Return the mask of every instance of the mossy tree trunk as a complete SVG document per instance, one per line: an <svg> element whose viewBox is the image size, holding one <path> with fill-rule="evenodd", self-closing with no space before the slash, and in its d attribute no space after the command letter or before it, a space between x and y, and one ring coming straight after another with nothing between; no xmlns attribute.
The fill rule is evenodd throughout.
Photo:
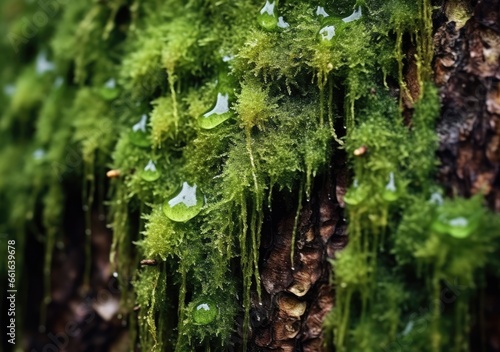
<svg viewBox="0 0 500 352"><path fill-rule="evenodd" d="M442 13L436 18L434 80L439 88L442 105L441 116L437 128L440 142L437 154L440 161L438 176L439 181L445 188L448 195L452 197L471 197L478 194L483 195L489 208L496 212L500 212L500 24L500 2L496 0L488 1L445 1ZM485 286L480 300L485 300L476 306L478 319L473 326L471 336L471 350L479 349L495 351L500 349L500 330L498 329L500 288L494 274L484 274Z"/></svg>
<svg viewBox="0 0 500 352"><path fill-rule="evenodd" d="M500 171L500 4L498 0L417 0L261 1L169 0L164 2L121 0L73 3L60 1L29 3L1 0L5 22L1 81L4 87L0 125L0 197L0 236L17 241L19 288L17 350L122 351L427 351L499 351L498 307L500 260ZM5 351L14 347L3 341Z"/></svg>

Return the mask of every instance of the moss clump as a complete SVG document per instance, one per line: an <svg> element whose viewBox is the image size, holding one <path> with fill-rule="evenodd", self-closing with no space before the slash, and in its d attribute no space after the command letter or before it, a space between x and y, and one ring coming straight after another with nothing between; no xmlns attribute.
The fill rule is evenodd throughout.
<svg viewBox="0 0 500 352"><path fill-rule="evenodd" d="M411 128L404 125L397 101L377 88L359 97L354 106L356 113L354 124L346 140L346 148L351 156L354 180L344 199L348 206L350 243L333 263L335 281L337 288L337 306L326 323L335 335L331 338L339 351L366 351L399 348L410 351L426 350L439 351L444 346L451 346L456 351L468 350L467 338L470 321L467 302L482 279L481 269L485 269L485 263L493 258L476 260L462 252L472 250L483 258L490 256L484 250L493 252L500 233L489 228L480 228L487 216L490 222L498 222L498 217L485 212L480 197L470 200L448 200L443 202L433 178L436 163L434 155L437 144L437 138L434 131L434 122L439 112L439 102L436 89L429 83L421 83L419 100L415 102ZM423 21L421 32L417 33L419 80L423 82L428 78L430 61L428 55L428 19L424 4L419 4L414 17ZM442 302L442 293L451 283L463 282L468 289L453 297L453 304ZM398 24L394 31L405 30L408 17L395 8L395 16L402 16L388 22ZM396 38L395 57L399 57L399 39ZM360 146L367 152L358 154ZM420 313L421 307L426 307L425 313Z"/></svg>
<svg viewBox="0 0 500 352"><path fill-rule="evenodd" d="M111 226L114 232L111 258L123 289L133 282L134 291L123 290L123 310L141 306L137 318L141 349L191 351L197 346L222 351L231 343L237 314L243 314L244 346L249 323L250 289L254 286L260 295L259 252L264 207L271 207L273 190L308 197L316 175L325 171L332 157L343 147L351 155L363 145L367 155L350 159L355 181L344 198L348 208L350 243L333 264L338 303L324 329L339 351L371 351L402 343L406 350L438 349L446 344L463 351L468 323L467 302L480 282L475 276L480 268L499 267L491 251L498 251L497 217L483 211L479 199L449 201L439 206L428 201L436 187L433 182L436 142L434 122L440 110L437 92L430 82L432 11L429 1L390 0L338 1L326 9L339 28L326 44L317 38L326 21L308 1L282 2L261 27L258 20L264 1L172 0L133 2L121 1L67 3L39 33L37 40L17 40L15 48L23 59L12 62L12 54L1 58L2 110L0 129L0 231L22 244L34 220L44 228L46 293L50 293L49 275L54 245L64 212L64 196L73 184L83 181L82 206L86 215L87 256L91 256L91 210L109 204ZM201 211L184 222L171 221L161 207L184 182L197 185L204 195ZM410 38L417 45L419 97L412 97L403 77L403 38ZM36 5L5 0L0 3L14 19L7 18L2 33L19 31L21 19L37 12ZM469 287L448 312L442 312L434 300L446 281L455 279ZM228 93L228 118L207 130L198 121L213 105L216 93ZM444 213L448 222L475 214L486 221L470 220L475 225L460 235L432 223ZM415 101L411 128L404 125L401 110L402 97ZM111 181L109 195L103 194L105 169L112 168L121 176ZM140 257L160 261L158 267L137 269L136 249ZM218 312L197 318L196 312L201 303ZM155 178L145 179L143 171L151 160L156 168ZM362 15L354 21L341 21L355 11ZM414 313L422 304L430 308L416 318ZM401 94L394 92L394 82L398 82ZM461 216L465 206L474 210ZM466 249L483 259L476 261ZM11 50L2 44L2 52Z"/></svg>

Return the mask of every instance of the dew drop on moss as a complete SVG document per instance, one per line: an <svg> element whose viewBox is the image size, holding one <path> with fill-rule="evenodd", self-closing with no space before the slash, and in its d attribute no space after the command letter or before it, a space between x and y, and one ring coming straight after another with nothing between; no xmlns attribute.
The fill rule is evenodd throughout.
<svg viewBox="0 0 500 352"><path fill-rule="evenodd" d="M47 72L54 71L55 67L54 63L48 60L46 54L43 52L37 56L36 63L36 72L40 75L42 75Z"/></svg>
<svg viewBox="0 0 500 352"><path fill-rule="evenodd" d="M6 96L11 97L15 94L16 90L16 89L15 85L11 84L8 84L4 86L3 91Z"/></svg>
<svg viewBox="0 0 500 352"><path fill-rule="evenodd" d="M363 186L359 186L358 182L355 178L353 185L348 191L344 197L344 202L350 205L356 205L360 204L366 197L367 193Z"/></svg>
<svg viewBox="0 0 500 352"><path fill-rule="evenodd" d="M394 173L392 171L389 176L389 181L385 187L382 197L385 201L389 202L393 202L397 200L399 198L399 194L397 189L396 184L394 177Z"/></svg>
<svg viewBox="0 0 500 352"><path fill-rule="evenodd" d="M46 153L44 149L40 148L39 148L35 150L32 155L34 160L38 162L39 162L43 161L46 156Z"/></svg>
<svg viewBox="0 0 500 352"><path fill-rule="evenodd" d="M358 7L358 9L354 11L351 15L342 19L343 22L346 23L352 22L361 19L362 15L362 11L361 7Z"/></svg>
<svg viewBox="0 0 500 352"><path fill-rule="evenodd" d="M140 121L134 125L133 124L132 130L129 134L129 138L132 143L137 146L142 147L149 147L151 143L149 136L147 132L147 115L143 114Z"/></svg>
<svg viewBox="0 0 500 352"><path fill-rule="evenodd" d="M278 27L283 29L288 28L290 27L289 23L286 22L282 16L281 15L278 19L277 27L278 25Z"/></svg>
<svg viewBox="0 0 500 352"><path fill-rule="evenodd" d="M453 237L458 238L465 238L471 235L477 228L479 224L478 219L468 217L459 215L447 210L445 206L438 208L438 215L432 224L432 230L442 234L448 234Z"/></svg>
<svg viewBox="0 0 500 352"><path fill-rule="evenodd" d="M429 203L437 205L439 205L439 206L443 204L443 199L442 195L439 192L435 192L431 194L429 201Z"/></svg>
<svg viewBox="0 0 500 352"><path fill-rule="evenodd" d="M335 35L335 27L332 23L332 25L328 25L321 28L318 33L319 37L322 42L329 42Z"/></svg>
<svg viewBox="0 0 500 352"><path fill-rule="evenodd" d="M61 87L64 83L64 78L61 76L59 76L54 80L53 87L57 89Z"/></svg>
<svg viewBox="0 0 500 352"><path fill-rule="evenodd" d="M99 90L100 95L106 100L110 101L116 99L119 93L119 91L116 85L116 82L114 78L110 78L109 80L105 82L103 87Z"/></svg>
<svg viewBox="0 0 500 352"><path fill-rule="evenodd" d="M222 56L222 61L226 63L227 63L231 62L234 58L235 56L231 54L227 54Z"/></svg>
<svg viewBox="0 0 500 352"><path fill-rule="evenodd" d="M342 32L345 28L347 23L359 20L362 16L362 12L361 7L354 11L351 15L341 19L335 16L330 16L322 6L318 6L316 11L316 15L320 16L321 20L322 28L319 30L318 35L319 41L323 44L328 46L332 44L332 39L337 35Z"/></svg>
<svg viewBox="0 0 500 352"><path fill-rule="evenodd" d="M475 225L471 224L469 220L463 217L460 217L452 219L448 222L449 226L449 234L454 237L459 238L464 238L469 236L473 231L475 229Z"/></svg>
<svg viewBox="0 0 500 352"><path fill-rule="evenodd" d="M329 17L329 14L328 14L323 6L318 6L316 10L316 15L319 16L323 17L324 18Z"/></svg>
<svg viewBox="0 0 500 352"><path fill-rule="evenodd" d="M266 2L259 12L257 19L260 26L264 29L270 31L275 30L278 26L279 19L278 18L275 7L275 1L269 2L271 1L266 1Z"/></svg>
<svg viewBox="0 0 500 352"><path fill-rule="evenodd" d="M208 301L201 301L195 304L193 314L193 320L195 324L200 325L206 325L214 321L217 315L217 309L216 305L212 302Z"/></svg>
<svg viewBox="0 0 500 352"><path fill-rule="evenodd" d="M191 219L200 213L204 203L204 199L203 195L199 190L196 184L190 186L187 182L183 182L181 191L170 199L164 202L163 209L164 214L170 219L177 222L185 222Z"/></svg>
<svg viewBox="0 0 500 352"><path fill-rule="evenodd" d="M210 129L214 128L225 121L229 119L232 115L229 106L229 94L219 92L217 95L217 100L213 107L199 118L199 126L204 129Z"/></svg>
<svg viewBox="0 0 500 352"><path fill-rule="evenodd" d="M327 13L323 7L319 6L316 11L316 15L320 16L321 24L322 26L317 35L319 42L325 45L329 46L332 44L332 40L335 36L340 28L338 24L342 25L342 22L338 18L332 17Z"/></svg>
<svg viewBox="0 0 500 352"><path fill-rule="evenodd" d="M160 174L156 167L156 166L152 160L149 160L149 162L141 173L141 178L146 181L151 182L158 180L160 176Z"/></svg>

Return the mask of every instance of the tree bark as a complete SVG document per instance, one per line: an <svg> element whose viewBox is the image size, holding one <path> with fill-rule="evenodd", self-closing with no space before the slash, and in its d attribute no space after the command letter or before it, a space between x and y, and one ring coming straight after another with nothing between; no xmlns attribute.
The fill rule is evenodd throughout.
<svg viewBox="0 0 500 352"><path fill-rule="evenodd" d="M300 209L286 204L292 197L275 192L271 211L267 212L262 230L259 269L262 286L262 298L258 296L253 286L250 313L249 351L327 351L322 328L326 316L335 305L335 288L331 283L332 268L331 261L347 244L348 236L343 197L351 180L344 150L338 150L330 162L331 167L317 178L309 199L293 199ZM434 80L440 91L442 108L437 130L439 145L437 156L441 162L437 176L449 197L483 194L489 207L500 213L500 0L446 0L435 17L435 37ZM67 322L75 322L75 328L84 332L69 341L65 348L70 351L122 351L135 344L127 330L126 312L119 316L117 306L108 306L119 302L114 279L109 279L111 272L108 255L111 235L102 218L103 214L97 209L89 209L92 215L94 257L91 264L95 272L90 282L91 287L84 287L82 277L84 256L82 251L85 225L74 219L81 217L80 200L75 196L79 200L67 205L68 217L65 222L65 246L56 250L52 268L52 301L49 306L50 313L43 331L38 331L38 325L28 311L26 327L26 347L40 349L53 341L47 338L46 331L64 331ZM489 277L483 314L487 317L486 326L473 325L471 341L479 340L481 335L486 335L487 351L500 351L500 291L494 277ZM419 94L416 73L415 48L408 44L406 71L406 81L413 99ZM29 244L26 252L31 266L43 261L43 248L37 246L34 238L28 237ZM411 106L403 95L406 122L411 129ZM35 310L42 296L32 293L28 310ZM36 282L42 270L31 270L27 281ZM98 292L110 293L105 306L99 302ZM471 16L467 21L457 17L457 8ZM90 301L84 301L85 292L97 293ZM241 347L242 331L234 334L239 335L236 349ZM111 317L106 314L106 309L115 310ZM393 81L391 89L399 89ZM80 192L73 189L72 196ZM341 125L338 131L344 131Z"/></svg>
<svg viewBox="0 0 500 352"><path fill-rule="evenodd" d="M462 3L455 1L445 1L443 13L435 35L435 81L439 88L442 104L441 118L437 127L440 142L437 154L441 162L439 169L439 181L446 189L449 196L471 197L476 194L483 194L489 207L496 212L500 212L500 2L496 0L484 0L482 1L469 1ZM482 334L489 351L500 351L500 301L500 290L495 277L489 276L485 290L485 307L477 315L486 317L485 326L477 324L473 327L471 339L478 346ZM451 20L457 4L468 10L472 16L465 24Z"/></svg>
<svg viewBox="0 0 500 352"><path fill-rule="evenodd" d="M261 303L254 293L251 314L253 351L275 350L280 351L303 351L308 352L321 351L325 343L322 330L322 325L326 315L331 311L333 305L334 289L330 283L331 269L330 260L335 258L335 253L343 248L347 242L346 221L344 214L343 194L345 193L347 167L343 153L339 153L335 158L329 173L323 179L319 178L311 199L302 202L296 228L296 241L292 243L293 232L295 227L296 211L284 212L276 211L271 214L270 226L262 233L263 239L260 273L264 292ZM278 201L274 209L282 207L283 203ZM294 248L293 263L291 257L292 245Z"/></svg>

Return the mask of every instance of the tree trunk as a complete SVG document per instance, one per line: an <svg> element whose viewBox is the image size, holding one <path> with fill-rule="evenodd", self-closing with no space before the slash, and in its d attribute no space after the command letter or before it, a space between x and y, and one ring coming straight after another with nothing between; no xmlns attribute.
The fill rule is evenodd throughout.
<svg viewBox="0 0 500 352"><path fill-rule="evenodd" d="M442 105L441 117L437 130L440 142L438 153L441 164L439 170L439 181L445 187L449 196L470 197L477 194L484 195L488 206L497 213L500 211L500 28L500 1L459 2L447 1L444 5L444 13L435 35L435 81L439 88ZM478 345L483 337L483 350L500 351L499 304L500 289L494 274L487 275L484 302L481 314L485 317L485 321L474 326L472 337L473 344ZM463 20L454 21L454 12L461 7L471 16L464 24Z"/></svg>
<svg viewBox="0 0 500 352"><path fill-rule="evenodd" d="M290 351L500 351L499 279L500 212L500 4L499 0L389 1L257 1L171 0L163 2L115 0L76 4L59 1L31 4L2 0L3 59L0 134L0 195L0 244L16 241L17 337L15 345L2 338L4 351ZM466 221L459 234L439 226L444 213L450 221ZM438 88L441 111L437 112L431 80ZM7 265L2 263L2 292L7 290ZM9 302L0 306L7 323ZM0 330L4 337L10 332L4 323ZM443 187L445 202L435 189Z"/></svg>

